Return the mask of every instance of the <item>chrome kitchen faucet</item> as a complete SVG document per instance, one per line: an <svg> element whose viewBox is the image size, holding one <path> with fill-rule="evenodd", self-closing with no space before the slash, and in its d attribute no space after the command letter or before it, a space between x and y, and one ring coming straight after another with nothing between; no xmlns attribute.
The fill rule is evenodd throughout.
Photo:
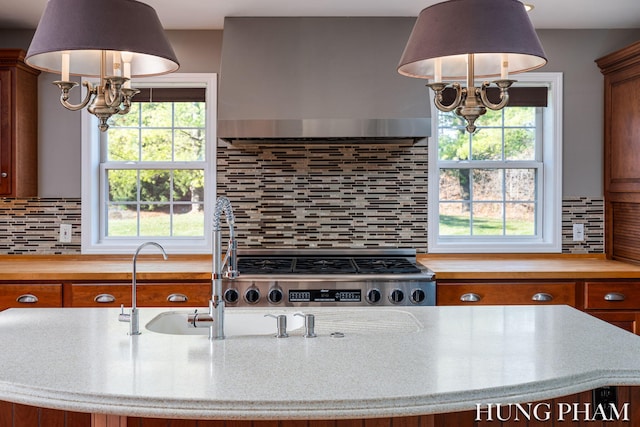
<svg viewBox="0 0 640 427"><path fill-rule="evenodd" d="M195 312L188 315L188 322L195 327L209 327L209 339L224 339L224 301L222 293L222 278L230 279L234 279L238 277L239 273L237 269L237 243L234 231L234 225L235 219L230 201L224 196L217 197L213 220L213 248L212 271L212 297L209 302L209 311L206 315ZM221 216L223 212L225 214L226 222L229 228L229 240L227 250L224 259L222 259L221 230ZM222 271L226 267L226 271Z"/></svg>
<svg viewBox="0 0 640 427"><path fill-rule="evenodd" d="M139 329L139 313L137 307L137 299L136 301L137 293L137 278L136 280L137 272L137 258L141 250L145 247L150 245L158 247L162 253L164 260L168 259L166 252L162 246L155 242L146 242L138 246L133 257L132 278L132 307L130 313L124 313L124 308L122 304L121 308L121 312L119 316L119 321L124 322L130 322L130 330L129 335L140 335L141 333Z"/></svg>

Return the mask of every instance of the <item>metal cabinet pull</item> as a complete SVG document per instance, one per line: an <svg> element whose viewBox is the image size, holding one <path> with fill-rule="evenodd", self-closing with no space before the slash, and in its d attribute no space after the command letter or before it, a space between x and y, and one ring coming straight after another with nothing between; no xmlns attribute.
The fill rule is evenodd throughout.
<svg viewBox="0 0 640 427"><path fill-rule="evenodd" d="M548 293L541 292L533 295L531 299L533 300L531 301L546 302L554 300L552 295Z"/></svg>
<svg viewBox="0 0 640 427"><path fill-rule="evenodd" d="M171 302L182 303L187 302L189 298L185 295L180 293L172 293L174 294L170 294L167 298L167 301Z"/></svg>
<svg viewBox="0 0 640 427"><path fill-rule="evenodd" d="M9 175L5 172L2 172L0 175L0 177L5 178L9 177L7 176Z"/></svg>
<svg viewBox="0 0 640 427"><path fill-rule="evenodd" d="M604 300L609 301L624 301L626 298L624 294L616 292L609 292L611 293L607 293L604 297Z"/></svg>
<svg viewBox="0 0 640 427"><path fill-rule="evenodd" d="M465 302L477 302L481 300L481 296L475 293L466 293L460 296L460 301Z"/></svg>
<svg viewBox="0 0 640 427"><path fill-rule="evenodd" d="M17 297L16 301L19 303L28 304L33 304L38 302L38 297L32 294L24 294Z"/></svg>
<svg viewBox="0 0 640 427"><path fill-rule="evenodd" d="M95 302L100 303L112 303L116 301L116 299L113 295L109 294L98 294L94 299Z"/></svg>

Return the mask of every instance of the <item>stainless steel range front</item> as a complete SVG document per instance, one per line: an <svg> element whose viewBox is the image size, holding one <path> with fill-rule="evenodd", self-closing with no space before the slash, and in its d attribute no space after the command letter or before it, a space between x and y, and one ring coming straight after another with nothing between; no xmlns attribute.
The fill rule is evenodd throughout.
<svg viewBox="0 0 640 427"><path fill-rule="evenodd" d="M233 280L223 280L223 294L226 306L415 306L426 306L435 305L435 280L434 273L416 262L416 250L404 249L378 250L337 250L310 249L306 250L238 250L237 266L240 276Z"/></svg>

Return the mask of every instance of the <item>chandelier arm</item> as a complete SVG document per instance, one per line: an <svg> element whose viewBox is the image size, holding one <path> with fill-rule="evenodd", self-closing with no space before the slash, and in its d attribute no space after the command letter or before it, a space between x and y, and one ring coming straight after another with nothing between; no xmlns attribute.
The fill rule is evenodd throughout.
<svg viewBox="0 0 640 427"><path fill-rule="evenodd" d="M82 109L88 105L91 99L91 96L96 94L96 88L90 82L86 81L82 81L82 86L85 86L87 90L85 97L80 104L72 104L68 102L69 94L70 89L78 84L74 82L56 81L53 83L60 87L61 91L60 101L63 106L69 110L76 111Z"/></svg>
<svg viewBox="0 0 640 427"><path fill-rule="evenodd" d="M482 85L480 89L480 95L482 102L484 106L492 110L499 110L503 108L508 104L509 100L508 86L499 86L500 90L500 101L497 105L488 100L486 90L490 85L490 83L485 81Z"/></svg>
<svg viewBox="0 0 640 427"><path fill-rule="evenodd" d="M123 98L122 94L119 91L114 94L112 90L110 89L107 91L105 91L105 101L108 107L116 109L119 109L119 106L122 104Z"/></svg>
<svg viewBox="0 0 640 427"><path fill-rule="evenodd" d="M445 112L450 112L456 109L461 103L466 93L466 90L460 86L458 82L452 84L452 88L456 91L456 97L452 104L448 105L442 104L442 92L447 86L442 83L433 83L428 85L435 93L434 100L434 104L440 111Z"/></svg>
<svg viewBox="0 0 640 427"><path fill-rule="evenodd" d="M114 106L113 103L117 98L116 93L114 96L114 92L112 86L108 83L106 83L103 87L104 100L106 105L111 108L115 107Z"/></svg>
<svg viewBox="0 0 640 427"><path fill-rule="evenodd" d="M130 110L131 104L129 103L130 104L125 104L125 106L120 108L117 114L123 115L127 114Z"/></svg>
<svg viewBox="0 0 640 427"><path fill-rule="evenodd" d="M113 76L107 78L107 85L109 89L109 94L106 100L109 107L114 108L120 108L119 106L124 103L126 107L127 101L130 104L131 97L140 91L136 89L127 88L123 85L131 79L125 77Z"/></svg>

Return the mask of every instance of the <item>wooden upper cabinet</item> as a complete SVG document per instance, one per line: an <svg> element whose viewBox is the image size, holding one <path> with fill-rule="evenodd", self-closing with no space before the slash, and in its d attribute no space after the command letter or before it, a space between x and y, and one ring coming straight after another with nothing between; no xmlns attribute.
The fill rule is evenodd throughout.
<svg viewBox="0 0 640 427"><path fill-rule="evenodd" d="M605 250L608 258L634 262L640 262L640 246L636 244L640 236L640 160L640 41L596 60L604 77L604 169L605 213Z"/></svg>
<svg viewBox="0 0 640 427"><path fill-rule="evenodd" d="M37 165L38 91L38 71L24 64L25 51L17 49L0 49L0 197L30 197L37 196L37 184L38 180Z"/></svg>
<svg viewBox="0 0 640 427"><path fill-rule="evenodd" d="M604 166L605 178L604 186L607 193L624 193L631 192L640 193L640 42L638 42L626 48L601 58L596 61L604 76L605 126L604 136L605 144L605 162ZM640 202L640 194L634 199Z"/></svg>

